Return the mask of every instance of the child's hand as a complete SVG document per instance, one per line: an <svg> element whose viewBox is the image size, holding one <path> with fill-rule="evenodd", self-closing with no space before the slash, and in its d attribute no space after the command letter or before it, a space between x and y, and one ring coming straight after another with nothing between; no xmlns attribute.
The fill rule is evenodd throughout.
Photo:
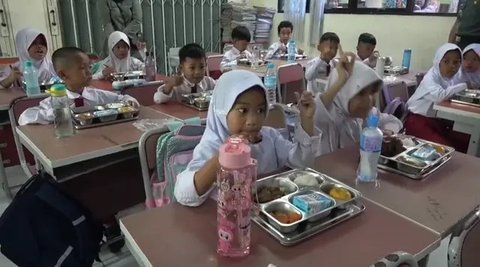
<svg viewBox="0 0 480 267"><path fill-rule="evenodd" d="M163 90L165 94L170 94L170 93L174 88L183 84L184 80L183 76L177 75L173 75L175 76L169 76L164 79L165 86L164 90Z"/></svg>
<svg viewBox="0 0 480 267"><path fill-rule="evenodd" d="M283 44L281 44L278 50L280 51L280 53L286 54L287 52L287 46Z"/></svg>
<svg viewBox="0 0 480 267"><path fill-rule="evenodd" d="M342 57L344 54L343 48L342 48L341 44L338 44L338 52L340 57Z"/></svg>
<svg viewBox="0 0 480 267"><path fill-rule="evenodd" d="M312 93L307 91L303 91L301 95L299 93L295 93L297 100L297 105L300 112L300 116L306 118L313 118L315 114L316 105L315 104L314 98Z"/></svg>
<svg viewBox="0 0 480 267"><path fill-rule="evenodd" d="M345 83L351 75L356 58L355 54L351 52L347 52L343 54L343 55L340 59L336 67L336 68L338 72L338 80L343 83Z"/></svg>
<svg viewBox="0 0 480 267"><path fill-rule="evenodd" d="M135 108L139 108L139 106L138 102L130 100L126 102L128 103L128 105L133 107Z"/></svg>
<svg viewBox="0 0 480 267"><path fill-rule="evenodd" d="M16 67L12 67L11 69L10 76L9 74L8 78L11 82L12 83L16 83L14 82L20 81L23 76L23 73Z"/></svg>
<svg viewBox="0 0 480 267"><path fill-rule="evenodd" d="M108 80L112 80L113 79L112 75L115 71L116 70L112 67L109 67L105 66L107 67L103 69L102 73L104 78Z"/></svg>

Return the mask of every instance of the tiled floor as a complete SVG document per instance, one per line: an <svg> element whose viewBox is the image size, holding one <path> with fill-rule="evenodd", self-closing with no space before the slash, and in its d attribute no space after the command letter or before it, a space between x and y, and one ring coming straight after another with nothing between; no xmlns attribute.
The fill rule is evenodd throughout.
<svg viewBox="0 0 480 267"><path fill-rule="evenodd" d="M135 262L136 261L125 246L120 253L116 254L109 252L107 248L103 248L100 254L100 258L105 265L110 267L135 267L140 266ZM442 241L441 246L431 254L427 267L447 267L447 257L446 259L448 244L448 237ZM17 167L7 168L7 175L11 184L15 184L23 183L26 179L26 178L21 168ZM0 191L0 215L5 210L9 203L9 201L4 195L3 191ZM12 263L0 253L0 267L15 267L16 265ZM99 267L103 265L96 263L92 266Z"/></svg>

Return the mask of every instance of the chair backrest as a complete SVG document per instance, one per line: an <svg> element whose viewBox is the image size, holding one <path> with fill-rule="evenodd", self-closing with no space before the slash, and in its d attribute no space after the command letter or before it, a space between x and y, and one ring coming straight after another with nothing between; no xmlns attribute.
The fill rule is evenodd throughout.
<svg viewBox="0 0 480 267"><path fill-rule="evenodd" d="M421 83L426 73L424 72L420 72L415 75L417 84L417 86Z"/></svg>
<svg viewBox="0 0 480 267"><path fill-rule="evenodd" d="M385 100L385 104L388 105L394 99L398 97L401 101L406 102L407 102L409 97L407 84L403 81L399 81L391 83L386 83L383 88L383 95Z"/></svg>
<svg viewBox="0 0 480 267"><path fill-rule="evenodd" d="M480 246L480 210L477 209L460 227L462 227L453 231L451 238L448 250L448 266L455 267L474 267L478 266L478 253Z"/></svg>
<svg viewBox="0 0 480 267"><path fill-rule="evenodd" d="M298 63L291 63L278 67L277 75L278 85L278 98L280 102L285 104L290 103L296 102L295 91L301 93L305 89L305 85L304 72L303 67Z"/></svg>
<svg viewBox="0 0 480 267"><path fill-rule="evenodd" d="M418 267L418 264L414 257L411 254L403 252L395 252L393 253L388 255L383 258L372 265L370 267L382 266L387 267Z"/></svg>
<svg viewBox="0 0 480 267"><path fill-rule="evenodd" d="M207 63L207 75L213 78L214 79L218 79L221 75L222 74L220 65L223 58L223 55L211 55L209 56L208 56L206 61Z"/></svg>
<svg viewBox="0 0 480 267"><path fill-rule="evenodd" d="M285 112L282 106L278 104L274 104L270 106L268 115L267 116L264 122L264 126L268 126L270 127L279 129L280 128L286 128L286 119Z"/></svg>
<svg viewBox="0 0 480 267"><path fill-rule="evenodd" d="M155 104L154 101L154 95L157 90L158 86L159 85L150 85L152 86L132 87L126 88L121 91L121 94L126 95L132 96L134 98L138 101L140 105L147 106L149 106Z"/></svg>

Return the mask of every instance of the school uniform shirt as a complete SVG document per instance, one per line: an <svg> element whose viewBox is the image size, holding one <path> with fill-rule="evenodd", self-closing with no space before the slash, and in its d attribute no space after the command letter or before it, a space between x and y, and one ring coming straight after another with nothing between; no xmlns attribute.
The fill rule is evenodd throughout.
<svg viewBox="0 0 480 267"><path fill-rule="evenodd" d="M183 78L184 81L182 85L174 87L170 94L165 94L164 91L165 85L161 85L157 90L157 91L154 95L154 102L158 104L165 103L169 101L173 98L177 101L181 101L181 95L191 93L195 90L198 92L203 92L215 89L215 80L208 76L205 76L201 82L197 84L191 82L185 78Z"/></svg>
<svg viewBox="0 0 480 267"><path fill-rule="evenodd" d="M35 39L40 35L46 36L38 30L31 28L26 28L17 32L15 40L16 50L17 54L20 60L11 66L17 68L22 72L26 61L31 61L36 69L39 77L39 82L49 81L52 78L57 76L54 69L51 61L47 54L43 59L38 61L33 59L29 56L28 49L32 44ZM9 76L12 70L10 66L6 66L0 73L0 81L2 81ZM0 88L4 88L1 84Z"/></svg>
<svg viewBox="0 0 480 267"><path fill-rule="evenodd" d="M283 44L283 43L279 41L274 43L270 46L266 55L266 59L270 59L276 57L278 57L280 54L280 48L284 47L287 52L288 50L288 42L287 44ZM296 52L298 55L298 48L297 46Z"/></svg>
<svg viewBox="0 0 480 267"><path fill-rule="evenodd" d="M119 31L115 31L110 35L108 40L109 56L103 60L98 63L99 67L92 77L93 79L97 80L105 78L103 75L103 70L108 67L113 67L117 73L120 72L126 72L133 71L144 70L145 66L143 62L136 58L130 56L130 53L128 53L126 58L122 59L117 58L113 52L113 48L118 42L123 41L130 47L130 43L129 39L125 33Z"/></svg>
<svg viewBox="0 0 480 267"><path fill-rule="evenodd" d="M328 63L318 57L316 57L308 62L305 68L305 78L307 81L307 90L315 95L319 93L323 93L326 89L326 87L321 88L318 83L317 79L327 79L332 70L335 68L335 62L336 61L332 60Z"/></svg>
<svg viewBox="0 0 480 267"><path fill-rule="evenodd" d="M229 138L229 132L227 124L227 115L239 95L253 86L257 86L265 89L261 79L254 73L244 70L234 70L221 75L213 94L211 103L208 111L206 129L200 142L194 150L192 160L184 171L177 176L174 194L177 201L183 205L190 206L199 206L208 198L213 190L212 198L216 198L215 185L214 183L209 191L202 195L198 195L194 183L194 175L199 170L213 157L218 153L220 146ZM320 154L320 135L311 137L299 125L296 129L293 143L285 139L278 130L268 127L262 127L260 131L262 138L261 142L251 145L251 154L257 161L257 172L259 177L263 174L271 173L285 166L296 168L311 166L315 157Z"/></svg>
<svg viewBox="0 0 480 267"><path fill-rule="evenodd" d="M363 60L358 56L358 55L357 53L357 57L356 57L358 61L362 62L368 66L372 68L375 68L376 66L376 60L370 60L370 58L369 57Z"/></svg>
<svg viewBox="0 0 480 267"><path fill-rule="evenodd" d="M458 83L467 83L468 86L469 84L469 89L480 89L480 69L473 73L466 72L462 67L460 71L457 84ZM463 55L464 55L471 50L472 50L476 53L479 58L480 56L480 44L476 43L467 46L463 51Z"/></svg>
<svg viewBox="0 0 480 267"><path fill-rule="evenodd" d="M449 51L454 50L458 50L461 54L461 51L459 47L453 44L448 43L441 46L436 53L433 61L433 65L424 77L422 81L414 93L407 102L407 105L410 112L420 115L433 118L437 115L433 108L433 104L439 103L449 98L455 94L468 88L466 82L458 82L460 79L458 72L453 78L449 79L442 76L440 72L440 63L445 54Z"/></svg>
<svg viewBox="0 0 480 267"><path fill-rule="evenodd" d="M232 65L233 66L237 65L237 59L243 54L245 55L247 59L252 59L252 54L247 50L242 51L244 52L240 52L237 48L233 47L230 50L225 53L222 59L220 66L222 72L232 69Z"/></svg>
<svg viewBox="0 0 480 267"><path fill-rule="evenodd" d="M134 98L128 95L122 95L107 91L90 87L85 87L81 93L72 92L67 90L67 95L70 101L70 107L88 106L92 107L98 105L103 105L111 103L132 101L138 104L138 101ZM54 120L54 116L53 109L51 105L51 98L49 97L40 102L39 106L30 108L24 111L19 118L19 125L34 124L51 124Z"/></svg>
<svg viewBox="0 0 480 267"><path fill-rule="evenodd" d="M364 123L363 119L350 117L349 108L349 101L357 94L371 84L378 81L382 81L376 72L361 62L355 61L351 76L340 91L339 91L330 107L326 107L320 98L321 94L316 97L316 107L315 126L322 131L322 139L321 144L322 150L322 154L326 154L359 142L360 134ZM381 113L374 107L371 112L379 115L379 129L388 130L398 133L403 127L402 122L392 115ZM336 69L331 72L327 87L328 88L338 80L338 73Z"/></svg>

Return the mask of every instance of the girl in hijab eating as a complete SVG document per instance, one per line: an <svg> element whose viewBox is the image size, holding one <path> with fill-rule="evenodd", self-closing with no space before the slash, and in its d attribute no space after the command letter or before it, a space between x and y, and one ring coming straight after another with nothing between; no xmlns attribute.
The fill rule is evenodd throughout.
<svg viewBox="0 0 480 267"><path fill-rule="evenodd" d="M47 57L48 45L44 34L37 30L32 28L26 28L17 32L15 40L17 56L19 57L19 61L12 65L3 69L0 73L0 88L10 88L12 85L21 86L24 66L27 61L31 61L36 69L39 77L39 83L45 82L56 76L51 60Z"/></svg>
<svg viewBox="0 0 480 267"><path fill-rule="evenodd" d="M98 63L99 67L94 74L92 78L97 80L102 79L112 79L111 73L122 73L139 70L143 70L145 66L143 62L136 58L130 56L130 43L129 39L125 33L119 31L115 31L108 37L109 56L100 62Z"/></svg>
<svg viewBox="0 0 480 267"><path fill-rule="evenodd" d="M475 43L467 46L463 51L463 63L461 68L460 73L459 83L466 82L469 89L480 89L480 44Z"/></svg>
<svg viewBox="0 0 480 267"><path fill-rule="evenodd" d="M315 102L310 92L304 92L298 99L298 106L300 114L300 123L296 128L293 142L284 139L278 130L263 125L268 112L268 105L265 88L262 81L255 73L244 70L233 70L222 75L218 81L214 90L207 117L207 126L200 142L194 150L192 160L184 171L177 176L174 192L175 199L182 205L191 206L199 206L212 194L212 198L216 198L215 184L217 172L220 168L218 158L219 147L232 135L243 136L249 141L253 158L257 159L257 171L259 175L271 173L284 167L302 168L312 164L315 157L319 155L320 145L320 136L315 135L314 124Z"/></svg>
<svg viewBox="0 0 480 267"><path fill-rule="evenodd" d="M406 118L405 125L407 134L411 135L434 142L454 147L461 152L466 152L468 147L469 137L470 136L453 131L453 122L436 118L436 113L433 109L433 105L448 99L457 93L467 89L467 82L459 82L460 78L459 70L462 64L462 52L459 47L450 43L441 46L436 52L432 67L425 76L415 92L406 103L410 112Z"/></svg>
<svg viewBox="0 0 480 267"><path fill-rule="evenodd" d="M353 145L359 142L360 134L365 120L372 111L379 115L379 128L385 131L396 133L400 131L403 126L400 120L391 115L380 113L374 107L376 98L382 87L383 81L373 69L359 61L355 60L355 54L348 52L343 55L335 70L333 70L329 78L326 92L317 96L316 101L316 115L315 117L316 127L322 131L322 154L326 154L345 147Z"/></svg>

